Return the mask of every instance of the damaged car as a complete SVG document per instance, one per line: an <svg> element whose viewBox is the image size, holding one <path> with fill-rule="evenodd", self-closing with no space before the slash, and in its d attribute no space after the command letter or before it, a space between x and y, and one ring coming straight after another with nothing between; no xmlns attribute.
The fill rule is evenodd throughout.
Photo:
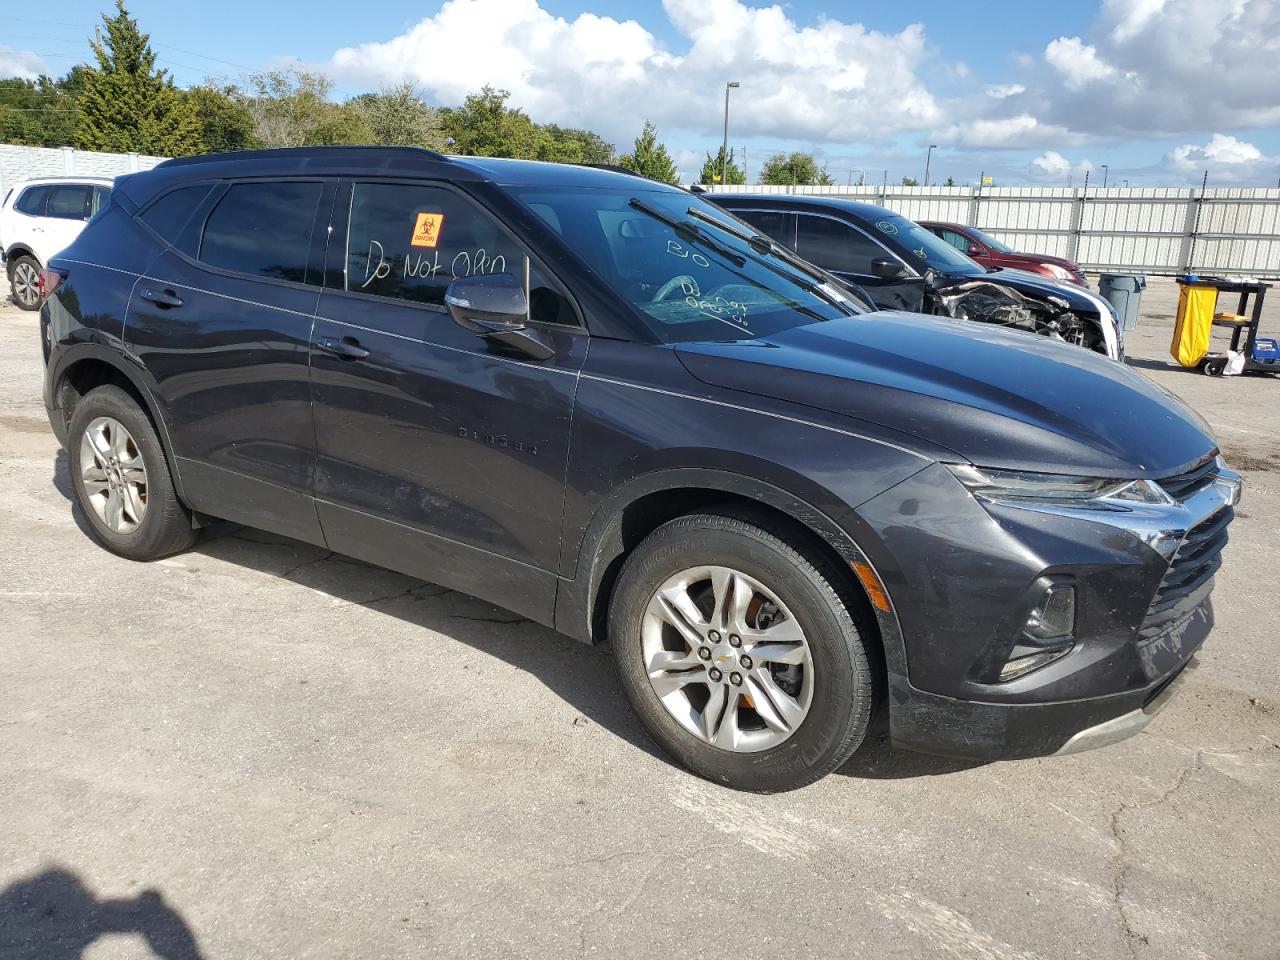
<svg viewBox="0 0 1280 960"><path fill-rule="evenodd" d="M836 197L714 194L708 198L770 238L855 287L880 308L955 317L1023 331L1070 343L1120 361L1123 357L1121 327L1111 306L1087 288L1018 270L984 267L921 225L883 207Z"/></svg>

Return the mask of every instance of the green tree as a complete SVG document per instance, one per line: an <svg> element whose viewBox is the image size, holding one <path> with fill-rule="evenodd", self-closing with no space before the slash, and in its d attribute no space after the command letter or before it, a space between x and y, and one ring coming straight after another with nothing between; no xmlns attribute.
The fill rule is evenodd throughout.
<svg viewBox="0 0 1280 960"><path fill-rule="evenodd" d="M172 156L188 155L200 149L200 124L192 107L178 92L166 70L155 68L156 55L149 46L149 36L140 32L136 20L129 16L122 0L117 0L115 17L102 16L105 31L98 27L90 44L98 65L85 69L83 91L79 99L75 140L80 149Z"/></svg>
<svg viewBox="0 0 1280 960"><path fill-rule="evenodd" d="M824 168L819 167L815 158L811 153L793 152L789 154L775 154L767 159L762 168L759 181L761 184L784 185L833 185L833 181Z"/></svg>
<svg viewBox="0 0 1280 960"><path fill-rule="evenodd" d="M952 177L948 177L943 185L949 187L955 187L956 183Z"/></svg>
<svg viewBox="0 0 1280 960"><path fill-rule="evenodd" d="M523 158L530 159L537 156L541 136L536 126L522 110L505 106L510 95L508 91L485 85L479 93L468 95L460 107L442 109L440 113L446 135L453 141L449 148L455 153L474 156Z"/></svg>
<svg viewBox="0 0 1280 960"><path fill-rule="evenodd" d="M319 121L305 132L304 145L353 145L378 143L366 113L360 108L350 103L338 105L326 102Z"/></svg>
<svg viewBox="0 0 1280 960"><path fill-rule="evenodd" d="M233 85L223 86L211 82L185 91L184 97L195 113L200 127L201 151L206 152L219 152L249 149L261 145L254 132L254 118L245 103L245 98L239 89Z"/></svg>
<svg viewBox="0 0 1280 960"><path fill-rule="evenodd" d="M69 74L61 80L53 81L49 76L42 76L35 80L12 78L0 80L0 142L12 144L40 146L60 146L73 144L75 137L78 90L68 83L74 74Z"/></svg>
<svg viewBox="0 0 1280 960"><path fill-rule="evenodd" d="M612 162L615 152L614 146L592 131L573 128L564 128L552 123L538 126L539 138L536 159L553 162L593 164L608 164Z"/></svg>
<svg viewBox="0 0 1280 960"><path fill-rule="evenodd" d="M901 180L901 185L904 186L914 187L919 185L918 181L914 178L909 176L903 176Z"/></svg>
<svg viewBox="0 0 1280 960"><path fill-rule="evenodd" d="M314 138L314 131L333 122L336 106L327 100L332 84L322 75L294 69L253 73L249 80L251 90L244 103L253 119L254 136L266 147L292 147L317 142Z"/></svg>
<svg viewBox="0 0 1280 960"><path fill-rule="evenodd" d="M700 173L698 182L702 184L719 184L725 169L724 163L725 159L723 144L717 151L714 157L708 152ZM736 165L734 150L729 148L726 183L730 185L741 185L746 183L745 173Z"/></svg>
<svg viewBox="0 0 1280 960"><path fill-rule="evenodd" d="M377 93L362 94L348 103L362 113L374 143L386 145L407 145L439 150L445 147L445 136L441 119L437 111L426 103L413 83L406 82Z"/></svg>
<svg viewBox="0 0 1280 960"><path fill-rule="evenodd" d="M663 144L657 141L655 126L650 121L646 120L641 134L635 139L632 153L621 156L619 165L651 179L674 184L678 182L678 173L675 164Z"/></svg>

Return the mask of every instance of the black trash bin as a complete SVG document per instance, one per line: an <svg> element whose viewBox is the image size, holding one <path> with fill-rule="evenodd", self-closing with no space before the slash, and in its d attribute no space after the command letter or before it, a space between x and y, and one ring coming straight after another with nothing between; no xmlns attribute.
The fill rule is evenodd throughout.
<svg viewBox="0 0 1280 960"><path fill-rule="evenodd" d="M1099 295L1115 308L1120 325L1123 330L1133 329L1137 324L1142 294L1146 284L1146 276L1141 274L1113 273L1102 273L1099 279Z"/></svg>

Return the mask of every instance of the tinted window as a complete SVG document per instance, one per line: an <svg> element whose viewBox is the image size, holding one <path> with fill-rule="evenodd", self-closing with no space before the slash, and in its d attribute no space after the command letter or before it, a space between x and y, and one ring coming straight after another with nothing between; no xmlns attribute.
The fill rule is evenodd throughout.
<svg viewBox="0 0 1280 960"><path fill-rule="evenodd" d="M529 263L528 285L529 307L530 320L534 322L577 326L579 322L575 311L560 287L535 264Z"/></svg>
<svg viewBox="0 0 1280 960"><path fill-rule="evenodd" d="M968 238L955 231L942 228L932 228L932 232L935 233L952 246L961 251L967 251L970 244Z"/></svg>
<svg viewBox="0 0 1280 960"><path fill-rule="evenodd" d="M546 187L513 188L511 192L549 224L551 211L566 244L619 296L632 305L651 330L665 342L750 339L804 324L859 312L860 307L831 285L767 251L757 250L735 233L743 229L721 209L693 195L676 190L652 189L642 181L613 189L581 189Z"/></svg>
<svg viewBox="0 0 1280 960"><path fill-rule="evenodd" d="M46 216L63 219L84 220L89 216L92 187L85 185L54 185L49 187L45 212Z"/></svg>
<svg viewBox="0 0 1280 960"><path fill-rule="evenodd" d="M866 275L871 275L871 260L888 256L886 250L849 225L826 217L798 214L796 251L802 257L828 270Z"/></svg>
<svg viewBox="0 0 1280 960"><path fill-rule="evenodd" d="M353 188L347 256L346 290L442 306L445 289L454 277L501 273L524 277L525 261L523 251L489 215L465 198L444 188L426 185L356 183Z"/></svg>
<svg viewBox="0 0 1280 960"><path fill-rule="evenodd" d="M745 221L770 238L785 245L789 249L794 250L794 229L788 230L789 223L787 214L782 212L751 210L753 211L732 211L734 215Z"/></svg>
<svg viewBox="0 0 1280 960"><path fill-rule="evenodd" d="M14 205L15 209L27 215L38 216L44 215L45 201L49 188L42 185L25 190Z"/></svg>
<svg viewBox="0 0 1280 960"><path fill-rule="evenodd" d="M946 273L972 275L984 274L985 270L964 254L929 230L897 214L886 214L868 225L870 229L901 257L921 271L930 268Z"/></svg>
<svg viewBox="0 0 1280 960"><path fill-rule="evenodd" d="M298 282L305 282L312 226L322 187L319 182L234 183L206 220L198 258L209 265L237 272Z"/></svg>
<svg viewBox="0 0 1280 960"><path fill-rule="evenodd" d="M204 199L210 188L207 184L180 188L163 195L149 205L140 216L141 220L170 244L177 245L177 240L195 209Z"/></svg>

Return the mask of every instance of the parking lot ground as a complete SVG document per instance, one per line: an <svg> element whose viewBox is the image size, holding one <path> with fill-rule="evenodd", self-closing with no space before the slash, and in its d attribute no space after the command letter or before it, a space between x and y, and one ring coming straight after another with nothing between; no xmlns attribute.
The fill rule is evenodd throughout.
<svg viewBox="0 0 1280 960"><path fill-rule="evenodd" d="M1249 376L1216 381L1168 363L1172 284L1153 280L1141 325L1128 339L1133 365L1202 411L1248 484L1215 594L1218 625L1179 694L1142 735L1107 749L1063 758L976 765L890 751L878 737L838 773L805 790L771 797L733 793L686 775L653 750L622 697L606 649L585 647L484 603L267 534L222 525L186 554L147 566L116 558L90 543L72 510L66 464L44 418L35 316L0 307L0 908L0 956L7 958L140 957L270 958L497 957L947 957L974 960L1050 958L1276 958L1280 942L1280 678L1276 623L1280 590L1280 381Z"/></svg>

